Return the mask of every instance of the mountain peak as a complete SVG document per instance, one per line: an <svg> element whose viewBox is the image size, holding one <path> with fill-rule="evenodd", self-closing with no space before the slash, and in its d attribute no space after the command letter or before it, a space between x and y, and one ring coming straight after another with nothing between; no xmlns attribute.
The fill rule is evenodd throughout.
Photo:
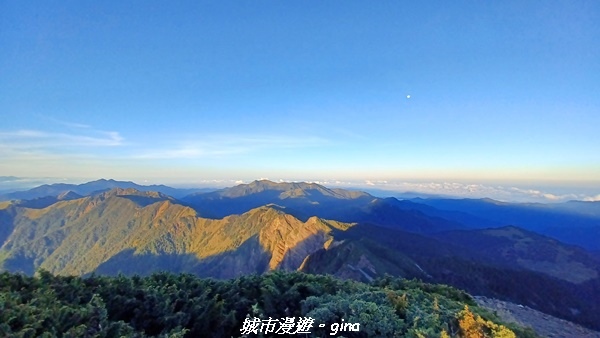
<svg viewBox="0 0 600 338"><path fill-rule="evenodd" d="M68 190L64 192L59 194L57 197L58 200L70 200L82 198L83 196L72 191L72 190Z"/></svg>
<svg viewBox="0 0 600 338"><path fill-rule="evenodd" d="M213 192L188 195L182 200L206 217L222 218L232 214L241 214L254 208L271 203L291 208L287 212L291 212L303 219L318 213L326 215L326 218L334 218L334 211L345 202L357 207L367 201L371 201L374 197L364 192L340 189L330 189L316 183L298 182L274 182L266 180L258 180L247 184L242 184Z"/></svg>
<svg viewBox="0 0 600 338"><path fill-rule="evenodd" d="M169 200L173 199L169 196L155 191L141 191L134 188L121 188L117 187L103 192L98 195L102 198L117 197L123 197L138 201L139 197L144 199L148 202L152 200L152 201L165 200Z"/></svg>
<svg viewBox="0 0 600 338"><path fill-rule="evenodd" d="M280 199L289 198L295 198L318 195L342 199L352 199L369 196L367 193L356 191L351 191L340 189L330 189L321 185L316 183L300 182L274 182L267 180L256 180L248 184L242 184L216 192L221 196L231 198L240 197L267 192L278 193Z"/></svg>
<svg viewBox="0 0 600 338"><path fill-rule="evenodd" d="M277 183L269 180L267 179L261 179L259 180L255 180L248 185L277 185Z"/></svg>
<svg viewBox="0 0 600 338"><path fill-rule="evenodd" d="M268 220L270 221L275 218L289 216L294 217L286 213L286 208L272 203L266 205L260 206L252 209L241 215L251 217L259 216L262 221Z"/></svg>

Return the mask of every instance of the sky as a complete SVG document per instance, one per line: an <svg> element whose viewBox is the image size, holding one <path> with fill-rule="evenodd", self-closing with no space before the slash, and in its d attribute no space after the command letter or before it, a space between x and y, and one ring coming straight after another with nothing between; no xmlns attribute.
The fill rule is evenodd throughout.
<svg viewBox="0 0 600 338"><path fill-rule="evenodd" d="M299 1L4 1L0 0L0 176L32 180L88 180L105 178L177 185L227 185L259 179L316 181L336 185L359 185L384 189L420 190L457 184L464 193L477 187L500 187L509 194L512 188L555 196L600 197L600 2L596 1Z"/></svg>

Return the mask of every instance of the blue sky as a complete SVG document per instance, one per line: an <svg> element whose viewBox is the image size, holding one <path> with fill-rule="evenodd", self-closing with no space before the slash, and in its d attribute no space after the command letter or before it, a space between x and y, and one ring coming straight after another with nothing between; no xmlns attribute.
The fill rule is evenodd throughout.
<svg viewBox="0 0 600 338"><path fill-rule="evenodd" d="M197 1L179 2L103 1L0 1L0 176L94 179L102 177L156 183L237 182L260 178L374 183L405 182L449 182L572 187L600 190L600 3L596 1L412 1Z"/></svg>

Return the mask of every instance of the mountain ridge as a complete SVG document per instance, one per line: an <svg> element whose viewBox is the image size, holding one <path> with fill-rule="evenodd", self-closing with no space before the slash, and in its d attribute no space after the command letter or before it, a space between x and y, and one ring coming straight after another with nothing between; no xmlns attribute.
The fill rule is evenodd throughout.
<svg viewBox="0 0 600 338"><path fill-rule="evenodd" d="M411 202L433 207L437 210L459 212L470 217L455 218L448 216L453 219L459 219L464 224L472 228L483 228L495 226L513 225L551 237L566 243L577 245L593 251L600 250L600 241L596 240L600 237L600 202L570 202L550 204L532 203L513 203L501 202L490 199L412 199Z"/></svg>
<svg viewBox="0 0 600 338"><path fill-rule="evenodd" d="M25 272L31 273L38 268L44 268L52 272L79 275L91 272L110 257L128 249L140 254L192 254L200 260L209 259L213 256L234 251L255 237L257 248L269 257L268 271L279 268L297 269L308 254L331 243L333 230L343 230L352 226L335 221L328 221L313 217L303 222L284 212L282 208L274 205L259 207L241 215L232 215L220 220L203 219L194 210L165 195L156 193L117 188L107 192L70 201L63 201L42 209L12 206L18 210L15 220L16 233L9 235L2 244L5 268L28 262ZM151 199L141 203L131 196Z"/></svg>
<svg viewBox="0 0 600 338"><path fill-rule="evenodd" d="M80 184L71 184L63 183L45 184L28 190L11 192L10 193L0 194L0 201L15 200L29 200L37 198L53 197L57 197L70 191L76 195L86 196L115 188L133 188L140 191L158 191L176 198L185 196L195 192L201 191L204 189L180 189L174 188L164 185L150 185L148 186L140 185L130 181L117 181L113 179L100 179Z"/></svg>
<svg viewBox="0 0 600 338"><path fill-rule="evenodd" d="M0 210L0 263L4 269L32 274L36 269L43 268L62 275L111 274L146 274L152 271L188 272L205 277L227 278L276 270L299 270L316 273L329 273L340 277L368 281L387 274L449 284L476 294L519 302L589 326L599 321L593 295L600 294L600 280L597 276L598 269L577 255L565 254L562 244L556 241L545 244L546 237L529 236L530 247L509 236L493 236L484 229L470 228L445 217L475 221L479 218L466 213L443 210L430 206L354 193L350 197L322 190L315 184L283 184L271 182L257 182L242 187L240 197L219 197L218 193L205 200L215 207L237 207L244 212L227 214L221 218L209 218L203 213L208 210L159 192L143 192L130 188L117 188L70 200L59 201L43 208L31 208L15 202L5 203ZM493 255L484 255L481 250L494 247L485 244L496 237L508 240L507 248L515 247L513 260L502 258L504 246ZM476 236L478 241L465 243L447 234L462 232ZM577 275L565 278L571 264L578 265ZM525 230L508 227L527 238ZM556 267L561 273L547 273Z"/></svg>

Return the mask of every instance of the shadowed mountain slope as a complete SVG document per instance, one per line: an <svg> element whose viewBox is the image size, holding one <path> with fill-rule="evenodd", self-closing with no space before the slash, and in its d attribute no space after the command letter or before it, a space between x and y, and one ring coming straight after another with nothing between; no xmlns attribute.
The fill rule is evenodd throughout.
<svg viewBox="0 0 600 338"><path fill-rule="evenodd" d="M467 218L461 218L462 223L474 228L483 228L499 226L512 225L546 235L567 243L578 245L591 250L600 250L600 202L590 202L574 201L552 204L528 203L511 203L501 202L490 199L414 199L410 201L433 207L438 210L458 212L475 217L476 222L472 222Z"/></svg>
<svg viewBox="0 0 600 338"><path fill-rule="evenodd" d="M455 244L451 242L422 235L366 224L358 224L347 231L336 235L336 241L326 250L321 250L311 255L304 264L304 271L319 273L331 273L337 276L367 281L389 273L407 278L418 278L431 282L453 285L474 294L487 296L526 305L554 315L598 329L599 309L600 280L596 275L600 273L588 256L580 257L577 252L571 256L563 253L554 265L541 261L542 270L533 260L526 260L527 255L523 254L525 264L507 264L503 261L499 262L493 255L487 256L484 251ZM583 273L575 279L562 275L571 266L579 267ZM544 243L531 243L532 247L544 247ZM549 239L541 236L536 241ZM554 268L562 269L555 273ZM566 257L570 261L563 261Z"/></svg>
<svg viewBox="0 0 600 338"><path fill-rule="evenodd" d="M444 242L463 247L470 252L473 258L511 267L519 267L529 270L540 272L550 276L577 284L594 279L599 278L600 264L597 258L581 248L564 244L554 239L512 226L499 228L465 231L452 231L434 234L434 236Z"/></svg>
<svg viewBox="0 0 600 338"><path fill-rule="evenodd" d="M191 195L181 199L185 204L195 209L202 217L220 218L233 214L240 214L257 207L272 203L286 207L286 212L302 220L315 216L326 219L334 219L344 222L366 222L407 231L422 233L430 233L453 229L462 229L466 227L456 221L450 221L440 217L427 215L420 210L401 207L401 202L394 198L381 199L362 192L339 189L330 189L314 183L275 183L270 181L262 180L209 193L200 193Z"/></svg>

